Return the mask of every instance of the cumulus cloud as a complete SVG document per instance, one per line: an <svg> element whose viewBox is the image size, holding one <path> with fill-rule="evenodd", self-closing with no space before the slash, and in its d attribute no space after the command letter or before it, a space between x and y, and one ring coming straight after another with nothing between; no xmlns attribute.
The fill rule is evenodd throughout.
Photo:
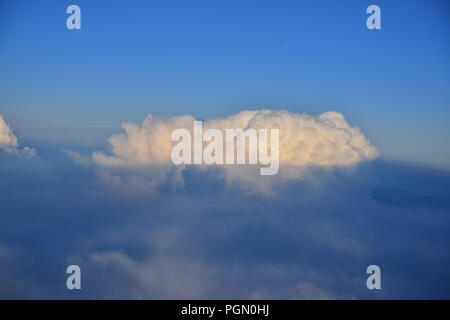
<svg viewBox="0 0 450 320"><path fill-rule="evenodd" d="M17 137L13 134L12 130L9 126L4 119L2 115L0 115L0 148L4 149L4 150L9 152L9 150L17 148L18 144Z"/></svg>
<svg viewBox="0 0 450 320"><path fill-rule="evenodd" d="M225 136L225 129L279 129L280 134L279 149L280 174L272 177L260 177L255 167L250 165L222 165L229 182L239 181L242 186L248 186L249 190L270 193L271 187L274 183L303 178L308 169L315 167L329 168L340 167L350 167L374 159L378 156L378 151L357 127L352 127L341 113L335 112L328 112L318 115L300 114L283 110L265 110L243 111L227 117L208 120L203 122L203 132L211 128L219 129ZM127 169L137 171L146 172L149 178L154 177L149 168L157 168L158 181L163 180L162 176L168 173L173 165L170 157L173 145L170 134L176 129L183 128L187 130L193 135L193 124L196 119L191 115L164 117L156 117L149 114L142 124L126 123L121 126L125 132L111 137L109 141L112 147L111 153L97 152L93 153L93 160L102 167L114 169Z"/></svg>
<svg viewBox="0 0 450 320"><path fill-rule="evenodd" d="M18 148L18 139L14 134L12 129L4 119L0 113L0 149L8 153L24 155L23 156L27 157L35 156L35 149L33 149L25 146L22 150Z"/></svg>

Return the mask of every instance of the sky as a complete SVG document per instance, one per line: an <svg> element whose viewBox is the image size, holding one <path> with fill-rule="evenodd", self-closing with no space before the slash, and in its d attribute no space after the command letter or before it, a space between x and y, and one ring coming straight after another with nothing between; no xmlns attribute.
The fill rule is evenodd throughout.
<svg viewBox="0 0 450 320"><path fill-rule="evenodd" d="M378 1L382 11L382 29L374 31L366 28L368 1L191 1L78 1L82 14L82 30L70 31L65 27L67 1L7 1L1 3L0 60L0 101L2 113L26 139L76 143L98 143L126 121L140 122L148 113L159 115L191 114L203 119L232 114L243 109L287 109L294 112L316 114L332 110L344 113L349 120L362 127L386 159L418 162L434 167L449 168L450 148L447 142L450 135L448 123L450 95L450 46L448 39L450 7L446 1Z"/></svg>
<svg viewBox="0 0 450 320"><path fill-rule="evenodd" d="M0 299L450 299L450 127L448 123L450 116L450 4L445 0L377 1L352 0L274 1L120 1L0 0ZM175 165L171 159L171 133L181 127L192 133L193 120L203 120L204 128L280 129L278 173L262 177L256 167L248 165ZM73 264L82 269L82 290L68 290L66 267ZM373 3L381 6L381 30L368 30L366 8ZM66 29L67 7L75 3L81 8L81 30ZM368 265L380 265L382 290L367 290Z"/></svg>

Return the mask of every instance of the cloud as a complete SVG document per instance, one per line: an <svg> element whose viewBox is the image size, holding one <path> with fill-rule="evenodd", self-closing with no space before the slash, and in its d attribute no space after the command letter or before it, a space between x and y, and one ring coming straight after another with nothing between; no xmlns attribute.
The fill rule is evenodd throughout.
<svg viewBox="0 0 450 320"><path fill-rule="evenodd" d="M14 134L12 129L7 123L4 119L0 113L0 149L8 153L21 155L25 157L31 157L35 155L35 149L30 148L25 146L22 150L18 148L18 139Z"/></svg>
<svg viewBox="0 0 450 320"><path fill-rule="evenodd" d="M159 136L170 138L170 128L184 125L191 126L194 117L148 118L148 124L127 126L125 133L113 139L111 153L97 153L106 162L96 161L94 166L86 156L93 150L82 148L67 152L71 146L39 146L40 156L30 161L17 161L16 157L0 157L0 298L117 299L143 298L208 299L301 299L446 298L450 297L449 280L450 175L441 171L420 170L377 161L370 162L369 143L360 145L359 159L353 164L344 164L339 156L334 164L313 164L307 161L282 165L279 175L261 178L257 169L237 166L242 172L232 171L225 167L175 166L162 159L157 151L165 146ZM344 125L339 123L340 115L310 116L287 113L289 119L298 117L333 132ZM82 270L82 291L67 291L65 269L69 264L78 264ZM371 264L381 265L383 290L375 292L366 288L366 267ZM255 180L258 185L267 178L277 184L273 195L244 193ZM231 123L244 127L256 123L255 110L246 114L230 116L241 120L215 119L226 128ZM284 112L276 111L274 117L279 120ZM272 111L260 111L265 119ZM139 143L147 138L155 144ZM338 133L329 134L338 141Z"/></svg>
<svg viewBox="0 0 450 320"><path fill-rule="evenodd" d="M224 133L226 129L280 129L279 154L280 167L279 175L268 177L260 177L257 168L251 165L222 165L229 183L239 182L249 190L270 193L274 184L291 180L302 179L311 168L318 167L322 168L351 167L374 159L379 155L377 150L357 127L350 126L343 115L337 112L327 112L316 116L295 113L283 110L264 110L243 111L231 116L203 121L203 131L214 127ZM193 136L193 123L196 119L191 115L164 117L156 117L152 115L148 115L141 125L132 123L126 123L121 126L126 132L112 136L109 140L112 149L110 154L99 152L93 152L93 160L103 168L116 169L126 169L136 172L145 172L148 179L154 176L150 173L152 167L157 168L159 179L168 173L173 165L170 157L172 149L171 134L176 129L183 128L188 130Z"/></svg>
<svg viewBox="0 0 450 320"><path fill-rule="evenodd" d="M297 300L310 299L315 300L354 299L354 296L347 294L335 294L332 290L322 288L310 280L296 283L282 283L270 284L270 280L255 283L245 281L257 275L261 279L293 277L293 272L284 266L270 265L249 265L242 264L224 265L199 259L187 258L182 256L160 255L141 261L131 258L122 252L92 253L86 260L89 264L89 271L101 274L114 274L114 283L105 277L98 280L102 283L102 292L109 292L108 297L113 299L126 297L132 299L247 299L255 300L270 299L293 299ZM319 274L314 274L313 279L322 282ZM298 273L305 271L300 268Z"/></svg>
<svg viewBox="0 0 450 320"><path fill-rule="evenodd" d="M92 162L92 158L82 153L70 150L67 150L63 148L61 148L62 153L63 152L72 159L73 162L80 165L90 165Z"/></svg>
<svg viewBox="0 0 450 320"><path fill-rule="evenodd" d="M9 126L4 119L2 115L0 115L0 148L8 152L12 152L9 150L17 148L18 144L18 142L17 138L13 133L12 129Z"/></svg>
<svg viewBox="0 0 450 320"><path fill-rule="evenodd" d="M93 253L88 261L93 264L93 267L105 270L111 270L117 273L119 278L125 278L127 282L132 284L132 289L127 292L128 298L139 299L201 299L207 297L213 297L217 292L217 285L215 279L224 270L218 266L210 266L202 261L166 256L159 256L147 261L141 262L136 261L124 254L119 252L109 252L107 253ZM119 283L113 283L114 288ZM115 291L119 292L119 290L110 290ZM121 295L123 298L123 291Z"/></svg>
<svg viewBox="0 0 450 320"><path fill-rule="evenodd" d="M450 179L447 175L381 164L376 161L366 166L357 166L352 170L315 168L315 173L283 186L275 196L245 195L237 188L226 185L226 171L205 170L192 166L180 172L185 188L177 189L168 184L177 172L169 171L166 182L157 187L160 195L156 202L133 201L132 195L139 189L146 189L149 182L137 171L126 168L113 173L129 185L118 193L108 192L112 181L98 180L95 167L74 165L60 149L51 154L41 150L48 167L30 170L25 175L22 167L0 166L0 242L13 246L14 251L0 249L0 296L5 298L112 299L146 298L203 299L302 299L445 298L449 297L449 204L448 200L435 207L436 200L448 195ZM371 264L379 264L382 270L383 291L375 292L366 289L366 267ZM65 268L72 263L82 268L82 291L76 292L67 290ZM374 176L364 173L373 169L377 172L376 180L381 182L374 200L370 195ZM417 193L431 197L426 203L416 203Z"/></svg>

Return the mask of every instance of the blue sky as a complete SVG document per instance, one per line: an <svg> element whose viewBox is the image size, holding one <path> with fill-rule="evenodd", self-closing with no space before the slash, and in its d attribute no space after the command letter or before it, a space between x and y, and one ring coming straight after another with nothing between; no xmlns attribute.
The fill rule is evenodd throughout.
<svg viewBox="0 0 450 320"><path fill-rule="evenodd" d="M65 24L68 1L19 1L2 1L0 15L0 110L22 139L67 142L104 141L104 137L125 121L140 122L149 113L160 115L189 113L203 119L231 114L243 109L271 108L316 114L331 110L342 112L350 122L362 129L381 152L382 157L450 168L449 125L450 81L449 4L445 1L376 1L382 11L382 30L370 31L365 27L367 1L76 1L82 11L82 30L68 31Z"/></svg>

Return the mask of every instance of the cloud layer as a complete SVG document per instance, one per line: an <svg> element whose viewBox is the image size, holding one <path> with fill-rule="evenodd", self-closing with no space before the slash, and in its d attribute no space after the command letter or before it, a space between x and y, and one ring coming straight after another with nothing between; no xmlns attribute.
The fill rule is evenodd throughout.
<svg viewBox="0 0 450 320"><path fill-rule="evenodd" d="M0 298L68 298L126 299L133 298L162 299L295 299L410 298L449 298L449 239L450 177L446 174L396 166L375 162L354 171L329 170L319 179L308 176L290 185L271 198L245 194L224 184L221 177L212 172L192 167L183 171L184 189L174 190L165 185L158 201L147 202L130 198L124 193L109 193L110 182L98 181L92 167L74 164L66 153L46 154L44 148L40 157L50 160L43 166L36 159L14 161L10 164L0 164ZM365 286L367 265L376 264L382 268L383 289L379 292L369 291ZM76 292L67 290L65 268L72 263L82 268L82 291ZM374 169L380 182L373 197L373 178L364 171ZM34 168L27 174L21 174L31 163ZM0 156L0 161L17 159Z"/></svg>
<svg viewBox="0 0 450 320"><path fill-rule="evenodd" d="M259 183L265 178L243 165L239 174L225 167L174 166L158 157L156 145L159 136L171 137L166 127L191 126L192 116L169 118L149 118L149 124L127 126L126 133L112 138L112 152L94 166L84 155L94 150L81 148L69 151L70 145L47 146L39 144L40 156L29 160L0 152L0 298L118 299L139 298L295 299L310 298L328 299L377 298L446 298L450 297L449 280L450 177L447 173L400 166L379 161L367 162L371 157L365 153L370 144L355 147L355 142L335 143L345 149L345 144L359 150L359 160L352 165L338 157L334 164L285 164L276 179L277 187L272 195L242 192L253 179ZM324 141L352 141L359 133L341 135L340 131L353 131L341 123L341 115L328 114L313 117L298 115L309 126L326 127L332 138L320 138ZM366 267L372 264L381 265L383 288L379 293L366 289ZM67 291L65 270L72 263L82 268L82 291ZM243 127L258 118L254 111L239 115ZM271 111L260 111L263 118L270 118ZM230 119L217 119L226 128ZM152 145L145 142L146 138L156 142ZM274 112L277 120L283 112ZM285 177L290 169L293 177Z"/></svg>

